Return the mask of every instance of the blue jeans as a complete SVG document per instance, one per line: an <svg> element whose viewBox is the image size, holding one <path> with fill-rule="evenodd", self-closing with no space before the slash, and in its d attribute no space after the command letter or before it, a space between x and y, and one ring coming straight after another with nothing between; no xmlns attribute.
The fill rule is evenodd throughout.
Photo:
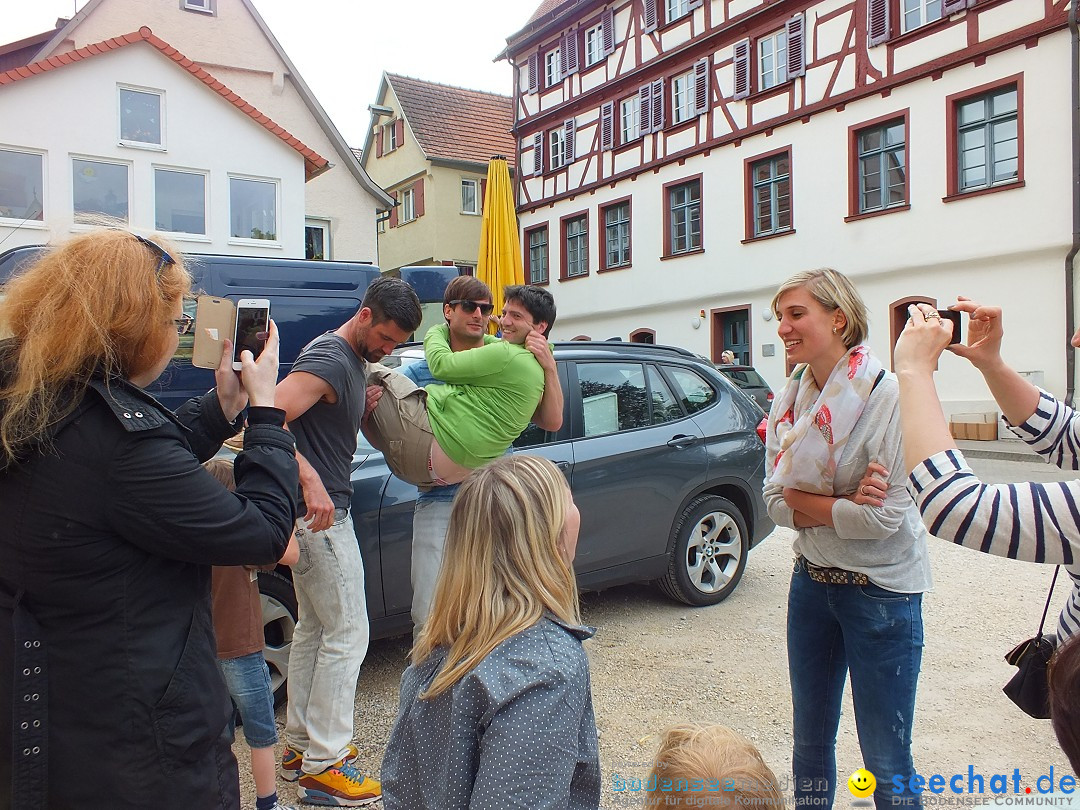
<svg viewBox="0 0 1080 810"><path fill-rule="evenodd" d="M892 778L901 774L906 786L914 771L911 753L911 736L917 683L923 646L922 594L895 593L871 584L866 586L825 584L812 581L802 565L797 563L791 579L788 604L787 637L794 726L793 774L796 805L811 808L831 808L837 785L835 746L845 679L850 669L855 717L863 764L876 778L875 800L878 810L896 807L895 798L910 806L919 806L917 794L893 794ZM859 763L845 763L845 776L858 769Z"/></svg>
<svg viewBox="0 0 1080 810"><path fill-rule="evenodd" d="M277 742L277 732L275 723L273 699L269 672L261 650L247 655L218 661L231 697L239 712L242 720L245 739L252 749L273 747Z"/></svg>
<svg viewBox="0 0 1080 810"><path fill-rule="evenodd" d="M426 622L445 551L446 537L453 500L461 484L434 487L429 491L421 491L417 499L413 517L413 531L411 561L412 611L414 637Z"/></svg>

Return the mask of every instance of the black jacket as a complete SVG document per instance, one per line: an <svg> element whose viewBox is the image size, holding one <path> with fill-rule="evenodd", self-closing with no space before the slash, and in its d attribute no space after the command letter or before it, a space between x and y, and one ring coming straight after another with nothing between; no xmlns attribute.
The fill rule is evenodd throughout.
<svg viewBox="0 0 1080 810"><path fill-rule="evenodd" d="M238 427L225 421L214 392L190 401L174 415L140 389L122 380L93 380L74 413L59 423L47 442L27 453L24 461L0 473L0 808L233 808L239 805L237 769L227 732L231 704L217 665L210 609L211 565L270 564L283 554L295 520L298 476L292 437L283 429L284 413L272 408L251 408L244 450L235 461L236 494L229 493L200 466Z"/></svg>

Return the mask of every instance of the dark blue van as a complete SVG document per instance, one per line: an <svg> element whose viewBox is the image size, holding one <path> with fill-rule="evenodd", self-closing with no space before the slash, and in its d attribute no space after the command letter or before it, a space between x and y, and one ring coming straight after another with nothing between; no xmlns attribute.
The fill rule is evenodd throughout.
<svg viewBox="0 0 1080 810"><path fill-rule="evenodd" d="M277 324L281 338L280 376L287 374L301 349L317 335L337 328L355 313L369 284L381 274L378 267L364 263L200 254L185 254L184 260L194 279L193 290L233 300L244 298L266 298L271 300L271 315ZM191 397L204 393L214 386L213 370L193 367L190 362L194 336L183 336L173 362L162 377L146 389L170 408L175 408ZM428 266L420 268L402 268L401 277L417 290L425 311L425 325L430 313L440 318L444 286L459 273L455 267ZM40 246L17 247L0 254L0 284L36 259L44 248ZM185 303L185 311L195 315L195 304L194 300Z"/></svg>

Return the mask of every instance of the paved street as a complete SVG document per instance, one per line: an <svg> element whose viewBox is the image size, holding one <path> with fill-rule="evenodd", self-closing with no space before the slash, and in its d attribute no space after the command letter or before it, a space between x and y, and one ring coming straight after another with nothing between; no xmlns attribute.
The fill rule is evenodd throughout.
<svg viewBox="0 0 1080 810"><path fill-rule="evenodd" d="M613 791L615 773L624 778L644 776L655 746L654 734L672 721L693 720L728 723L754 740L782 780L787 772L790 753L790 708L784 633L786 591L790 565L790 532L779 529L752 553L743 581L733 596L719 606L696 610L672 603L647 585L631 585L583 597L585 619L600 629L588 646L600 737L605 808L641 807L640 795ZM926 643L914 735L916 766L922 775L968 773L969 766L987 777L1019 768L1026 787L1053 767L1056 778L1070 771L1047 722L1030 719L1013 706L999 689L1015 671L1002 660L1005 652L1035 631L1051 575L1050 567L999 560L934 539L930 548L936 589L925 598ZM374 642L361 676L357 699L356 729L364 768L376 772L396 708L398 680L406 662L408 639ZM1037 462L972 459L974 469L988 481L1064 479L1071 476ZM838 768L843 776L861 766L849 703L842 718L838 750ZM283 797L291 797L291 788L283 785ZM848 806L844 791L837 806ZM1067 590L1060 584L1059 604Z"/></svg>

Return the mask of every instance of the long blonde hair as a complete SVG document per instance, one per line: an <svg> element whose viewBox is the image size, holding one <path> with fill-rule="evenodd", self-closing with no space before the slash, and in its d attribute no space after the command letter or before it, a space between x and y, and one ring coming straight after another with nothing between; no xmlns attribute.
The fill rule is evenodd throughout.
<svg viewBox="0 0 1080 810"><path fill-rule="evenodd" d="M580 624L577 589L572 566L563 559L560 540L568 508L569 492L565 479L552 462L538 457L515 455L502 457L471 473L462 485L454 501L447 534L446 550L428 618L413 647L412 662L419 665L438 647L449 648L445 663L422 698L433 698L454 685L502 642L536 623L546 610L567 623Z"/></svg>
<svg viewBox="0 0 1080 810"><path fill-rule="evenodd" d="M104 228L81 234L56 247L50 248L37 262L5 283L0 308L0 323L13 338L4 361L5 385L0 390L0 468L13 464L19 452L76 407L93 373L130 378L153 367L167 350L176 304L190 291L191 279L174 246L154 236L154 240L177 261L157 269L161 260L154 250L123 230Z"/></svg>

